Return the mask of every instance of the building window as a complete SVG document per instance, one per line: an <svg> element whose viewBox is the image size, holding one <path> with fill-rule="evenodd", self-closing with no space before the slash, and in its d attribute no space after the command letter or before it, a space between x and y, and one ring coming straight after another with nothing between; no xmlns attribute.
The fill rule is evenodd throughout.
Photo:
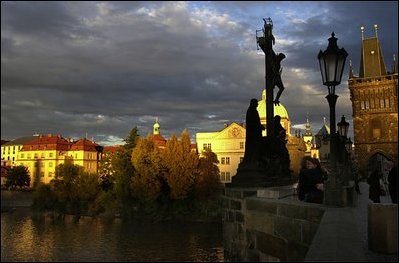
<svg viewBox="0 0 399 263"><path fill-rule="evenodd" d="M222 157L221 160L221 164L224 165L225 163L225 157Z"/></svg>
<svg viewBox="0 0 399 263"><path fill-rule="evenodd" d="M38 153L34 153L34 157L35 159L38 158Z"/></svg>
<svg viewBox="0 0 399 263"><path fill-rule="evenodd" d="M225 180L225 172L221 172L220 177L221 182L224 182Z"/></svg>
<svg viewBox="0 0 399 263"><path fill-rule="evenodd" d="M22 158L24 158L24 154L23 153L19 156Z"/></svg>
<svg viewBox="0 0 399 263"><path fill-rule="evenodd" d="M226 172L226 181L229 182L231 181L230 172Z"/></svg>
<svg viewBox="0 0 399 263"><path fill-rule="evenodd" d="M369 106L369 102L367 99L365 102L365 109L369 109L370 107Z"/></svg>
<svg viewBox="0 0 399 263"><path fill-rule="evenodd" d="M240 142L240 149L244 149L244 142Z"/></svg>
<svg viewBox="0 0 399 263"><path fill-rule="evenodd" d="M49 157L52 158L53 157L53 153L49 153Z"/></svg>
<svg viewBox="0 0 399 263"><path fill-rule="evenodd" d="M27 159L31 159L31 154L27 154Z"/></svg>
<svg viewBox="0 0 399 263"><path fill-rule="evenodd" d="M361 101L361 109L364 110L365 108L365 102L363 101Z"/></svg>
<svg viewBox="0 0 399 263"><path fill-rule="evenodd" d="M45 158L45 153L41 153L41 158Z"/></svg>
<svg viewBox="0 0 399 263"><path fill-rule="evenodd" d="M49 167L53 167L53 162L49 162Z"/></svg>
<svg viewBox="0 0 399 263"><path fill-rule="evenodd" d="M386 98L385 101L385 106L386 108L390 108L390 102L389 98Z"/></svg>
<svg viewBox="0 0 399 263"><path fill-rule="evenodd" d="M205 142L203 145L203 150L206 150L207 148L207 144Z"/></svg>
<svg viewBox="0 0 399 263"><path fill-rule="evenodd" d="M48 177L53 177L53 172L49 172Z"/></svg>
<svg viewBox="0 0 399 263"><path fill-rule="evenodd" d="M380 108L385 108L385 100L384 99L380 99Z"/></svg>
<svg viewBox="0 0 399 263"><path fill-rule="evenodd" d="M75 159L79 158L76 156L78 156L75 152Z"/></svg>
<svg viewBox="0 0 399 263"><path fill-rule="evenodd" d="M230 158L228 157L226 157L226 165L229 165L230 163Z"/></svg>

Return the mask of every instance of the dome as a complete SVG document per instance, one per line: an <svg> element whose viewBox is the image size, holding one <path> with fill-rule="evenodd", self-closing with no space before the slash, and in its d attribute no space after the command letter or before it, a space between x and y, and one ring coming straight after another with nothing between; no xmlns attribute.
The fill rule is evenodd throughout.
<svg viewBox="0 0 399 263"><path fill-rule="evenodd" d="M260 119L266 119L266 90L264 89L262 93L262 99L258 101L258 105L257 110L259 114ZM279 105L275 105L274 103L274 114L275 116L278 115L282 118L280 119L289 119L288 113L284 106L280 103Z"/></svg>

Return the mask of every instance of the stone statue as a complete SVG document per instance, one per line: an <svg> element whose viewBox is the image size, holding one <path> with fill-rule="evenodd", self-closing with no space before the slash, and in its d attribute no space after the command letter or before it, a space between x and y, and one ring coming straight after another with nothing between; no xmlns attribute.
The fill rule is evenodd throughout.
<svg viewBox="0 0 399 263"><path fill-rule="evenodd" d="M258 103L258 99L251 99L249 107L246 114L246 141L245 148L244 163L250 164L248 163L256 164L260 157L261 144L262 138L262 131L266 128L261 124L259 114L257 110Z"/></svg>

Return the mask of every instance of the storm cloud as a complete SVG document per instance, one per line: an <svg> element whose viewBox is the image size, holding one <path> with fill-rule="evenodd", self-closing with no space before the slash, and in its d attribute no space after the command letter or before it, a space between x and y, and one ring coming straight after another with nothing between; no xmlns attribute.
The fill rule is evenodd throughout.
<svg viewBox="0 0 399 263"><path fill-rule="evenodd" d="M398 10L396 2L170 2L1 2L1 139L11 139L36 133L54 133L69 137L92 137L101 144L119 143L135 125L142 136L151 132L155 117L159 118L162 135L180 134L186 127L194 139L195 133L221 130L226 122L244 122L247 107L251 98L260 98L264 84L264 57L256 48L255 30L263 28L262 18L271 17L274 23L275 51L285 53L288 57L282 62L283 70L282 77L286 88L280 100L289 112L292 124L298 126L304 123L308 111L314 132L320 128L323 116L328 116L327 92L321 81L317 58L320 49L324 50L333 31L338 39L338 46L346 48L357 75L360 61L360 26L366 26L365 37L374 36L373 24L379 24L378 34L387 69L391 69L393 53L397 53ZM342 83L338 88L337 119L344 113L351 124L352 112L347 83L349 67L347 63Z"/></svg>

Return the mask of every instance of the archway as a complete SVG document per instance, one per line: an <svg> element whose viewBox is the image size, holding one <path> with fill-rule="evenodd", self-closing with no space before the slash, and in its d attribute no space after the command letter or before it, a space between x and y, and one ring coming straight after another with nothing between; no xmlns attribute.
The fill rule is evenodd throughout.
<svg viewBox="0 0 399 263"><path fill-rule="evenodd" d="M388 190L387 183L387 175L388 177L387 165L389 161L393 160L380 152L377 152L370 157L367 163L367 177L375 170L379 170L382 175L382 180L384 184L384 187L386 191Z"/></svg>

